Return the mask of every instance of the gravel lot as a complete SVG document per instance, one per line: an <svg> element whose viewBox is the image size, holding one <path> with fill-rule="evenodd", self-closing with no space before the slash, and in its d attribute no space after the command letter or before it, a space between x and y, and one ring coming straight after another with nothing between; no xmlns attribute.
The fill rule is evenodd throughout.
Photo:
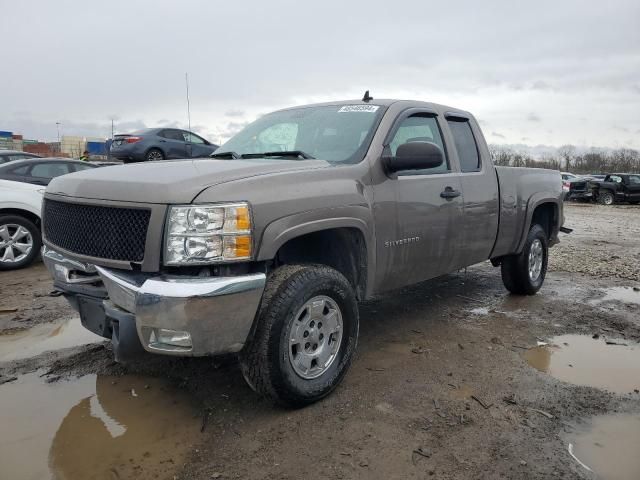
<svg viewBox="0 0 640 480"><path fill-rule="evenodd" d="M558 335L581 334L633 347L640 339L640 306L632 287L640 287L640 207L569 204L566 209L566 225L575 231L551 251L550 270L544 287L534 298L507 295L498 272L487 263L365 303L361 307L361 338L357 357L343 384L324 401L301 410L282 410L260 399L245 385L234 359L176 359L157 357L131 369L114 363L108 342L101 342L18 358L30 338L34 344L64 335L75 339L77 318L62 298L47 296L52 288L41 263L17 273L0 272L0 417L5 427L0 438L0 478L273 478L453 479L482 478L536 479L547 478L592 479L596 477L569 454L569 444L596 419L615 412L640 419L640 395L632 388L617 393L560 380L527 364L524 353ZM609 471L600 471L600 478L614 478ZM37 428L29 420L38 416ZM579 358L571 368L580 368Z"/></svg>

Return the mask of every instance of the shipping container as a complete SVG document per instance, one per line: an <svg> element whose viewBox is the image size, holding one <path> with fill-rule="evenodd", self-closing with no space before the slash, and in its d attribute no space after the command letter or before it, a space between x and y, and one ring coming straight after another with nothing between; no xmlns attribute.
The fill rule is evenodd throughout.
<svg viewBox="0 0 640 480"><path fill-rule="evenodd" d="M15 140L23 140L23 135L17 134L13 134L12 137Z"/></svg>
<svg viewBox="0 0 640 480"><path fill-rule="evenodd" d="M86 148L87 149L90 155L97 155L102 156L106 155L106 146L105 142L101 142L89 141L88 140Z"/></svg>
<svg viewBox="0 0 640 480"><path fill-rule="evenodd" d="M0 137L7 138L12 138L13 132L7 131L0 131Z"/></svg>

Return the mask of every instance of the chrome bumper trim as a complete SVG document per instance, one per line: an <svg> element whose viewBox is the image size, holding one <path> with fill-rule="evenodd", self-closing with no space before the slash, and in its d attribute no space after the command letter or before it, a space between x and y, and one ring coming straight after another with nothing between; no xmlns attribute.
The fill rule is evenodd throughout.
<svg viewBox="0 0 640 480"><path fill-rule="evenodd" d="M82 284L100 282L100 277L97 273L96 268L92 265L65 257L59 253L43 245L41 256L42 255L43 262L53 278L68 284Z"/></svg>
<svg viewBox="0 0 640 480"><path fill-rule="evenodd" d="M143 346L147 351L171 355L196 356L236 352L242 349L251 329L266 282L266 275L262 273L233 277L195 277L165 276L151 277L147 275L95 266L101 278L112 302L120 308L135 315L137 331ZM152 342L151 335L154 330L160 328L190 332L193 347L189 350L168 346L164 348Z"/></svg>

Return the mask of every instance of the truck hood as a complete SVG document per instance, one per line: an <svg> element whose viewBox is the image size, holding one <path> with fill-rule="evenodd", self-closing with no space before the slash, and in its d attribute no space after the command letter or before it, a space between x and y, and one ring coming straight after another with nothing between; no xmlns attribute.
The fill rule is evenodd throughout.
<svg viewBox="0 0 640 480"><path fill-rule="evenodd" d="M264 159L230 160L197 159L199 160L186 160L151 162L104 167L74 173L54 178L48 186L46 192L53 194L91 199L146 203L176 204L181 203L189 203L205 188L228 182L250 177L284 172L326 168L331 164L322 160L280 160Z"/></svg>

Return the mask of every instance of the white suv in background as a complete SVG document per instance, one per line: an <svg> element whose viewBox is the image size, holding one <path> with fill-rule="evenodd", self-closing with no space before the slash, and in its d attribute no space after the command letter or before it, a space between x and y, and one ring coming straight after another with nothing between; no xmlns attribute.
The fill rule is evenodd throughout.
<svg viewBox="0 0 640 480"><path fill-rule="evenodd" d="M42 198L45 186L0 179L0 270L11 270L21 268L30 264L37 256L42 246L40 226Z"/></svg>

